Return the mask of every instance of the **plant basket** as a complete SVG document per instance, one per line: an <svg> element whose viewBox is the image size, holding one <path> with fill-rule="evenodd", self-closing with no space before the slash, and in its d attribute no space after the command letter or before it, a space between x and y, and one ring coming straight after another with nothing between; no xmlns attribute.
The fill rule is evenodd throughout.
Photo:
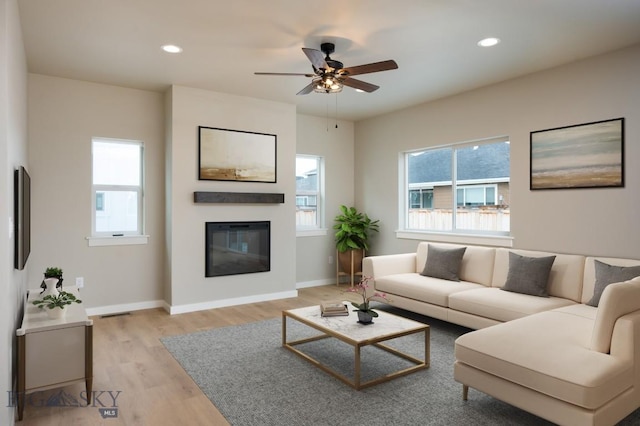
<svg viewBox="0 0 640 426"><path fill-rule="evenodd" d="M338 252L338 260L340 267L341 271L347 274L351 275L362 271L362 263L364 256L364 249L353 249L342 252Z"/></svg>

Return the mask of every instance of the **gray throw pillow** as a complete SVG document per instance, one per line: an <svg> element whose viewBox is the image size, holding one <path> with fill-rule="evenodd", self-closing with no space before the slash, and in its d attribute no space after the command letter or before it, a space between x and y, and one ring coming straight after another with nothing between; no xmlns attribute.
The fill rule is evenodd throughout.
<svg viewBox="0 0 640 426"><path fill-rule="evenodd" d="M429 243L426 263L421 275L453 281L460 281L459 272L462 259L466 249L466 247L456 248L450 249L437 247L430 244Z"/></svg>
<svg viewBox="0 0 640 426"><path fill-rule="evenodd" d="M548 297L548 282L550 271L556 256L540 257L527 257L509 251L509 269L507 278L502 290L542 297Z"/></svg>
<svg viewBox="0 0 640 426"><path fill-rule="evenodd" d="M640 265L636 266L630 266L626 267L610 265L594 259L596 281L595 282L593 297L586 304L590 306L597 307L605 287L610 284L630 280L640 275Z"/></svg>

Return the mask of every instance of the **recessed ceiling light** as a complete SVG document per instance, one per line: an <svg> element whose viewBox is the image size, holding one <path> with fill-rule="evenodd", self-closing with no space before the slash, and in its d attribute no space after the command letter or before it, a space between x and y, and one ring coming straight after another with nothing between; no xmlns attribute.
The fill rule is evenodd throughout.
<svg viewBox="0 0 640 426"><path fill-rule="evenodd" d="M177 45L167 44L168 45L163 45L162 48L165 52L170 53L178 53L182 52L183 49Z"/></svg>
<svg viewBox="0 0 640 426"><path fill-rule="evenodd" d="M480 40L477 44L482 47L489 47L494 46L500 43L500 39L494 37L491 37Z"/></svg>
<svg viewBox="0 0 640 426"><path fill-rule="evenodd" d="M365 91L361 89L355 89L356 92L360 93L364 93Z"/></svg>

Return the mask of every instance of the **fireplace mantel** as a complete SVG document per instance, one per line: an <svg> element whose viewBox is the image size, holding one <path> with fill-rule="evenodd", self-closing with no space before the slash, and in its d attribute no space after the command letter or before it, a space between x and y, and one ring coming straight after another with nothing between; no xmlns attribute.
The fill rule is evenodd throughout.
<svg viewBox="0 0 640 426"><path fill-rule="evenodd" d="M194 194L194 202L197 203L268 203L275 204L284 203L284 193L255 193L233 192L208 192L196 191Z"/></svg>

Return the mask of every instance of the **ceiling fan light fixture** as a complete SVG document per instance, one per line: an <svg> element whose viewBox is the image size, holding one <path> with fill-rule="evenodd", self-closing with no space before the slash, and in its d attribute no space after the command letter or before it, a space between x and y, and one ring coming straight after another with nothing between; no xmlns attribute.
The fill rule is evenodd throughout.
<svg viewBox="0 0 640 426"><path fill-rule="evenodd" d="M343 84L337 80L335 80L328 76L320 77L313 80L314 92L319 93L337 93L341 92L343 88Z"/></svg>
<svg viewBox="0 0 640 426"><path fill-rule="evenodd" d="M342 91L344 85L348 86L360 92L365 92L369 93L373 92L380 87L351 77L353 76L378 72L397 69L399 65L393 60L389 60L371 63L355 66L345 68L342 62L331 59L329 55L334 52L336 46L332 43L322 43L321 47L322 51L315 49L302 47L302 50L311 63L313 73L256 72L257 75L303 76L312 78L312 81L295 95L306 95L313 92L318 93L338 93Z"/></svg>

